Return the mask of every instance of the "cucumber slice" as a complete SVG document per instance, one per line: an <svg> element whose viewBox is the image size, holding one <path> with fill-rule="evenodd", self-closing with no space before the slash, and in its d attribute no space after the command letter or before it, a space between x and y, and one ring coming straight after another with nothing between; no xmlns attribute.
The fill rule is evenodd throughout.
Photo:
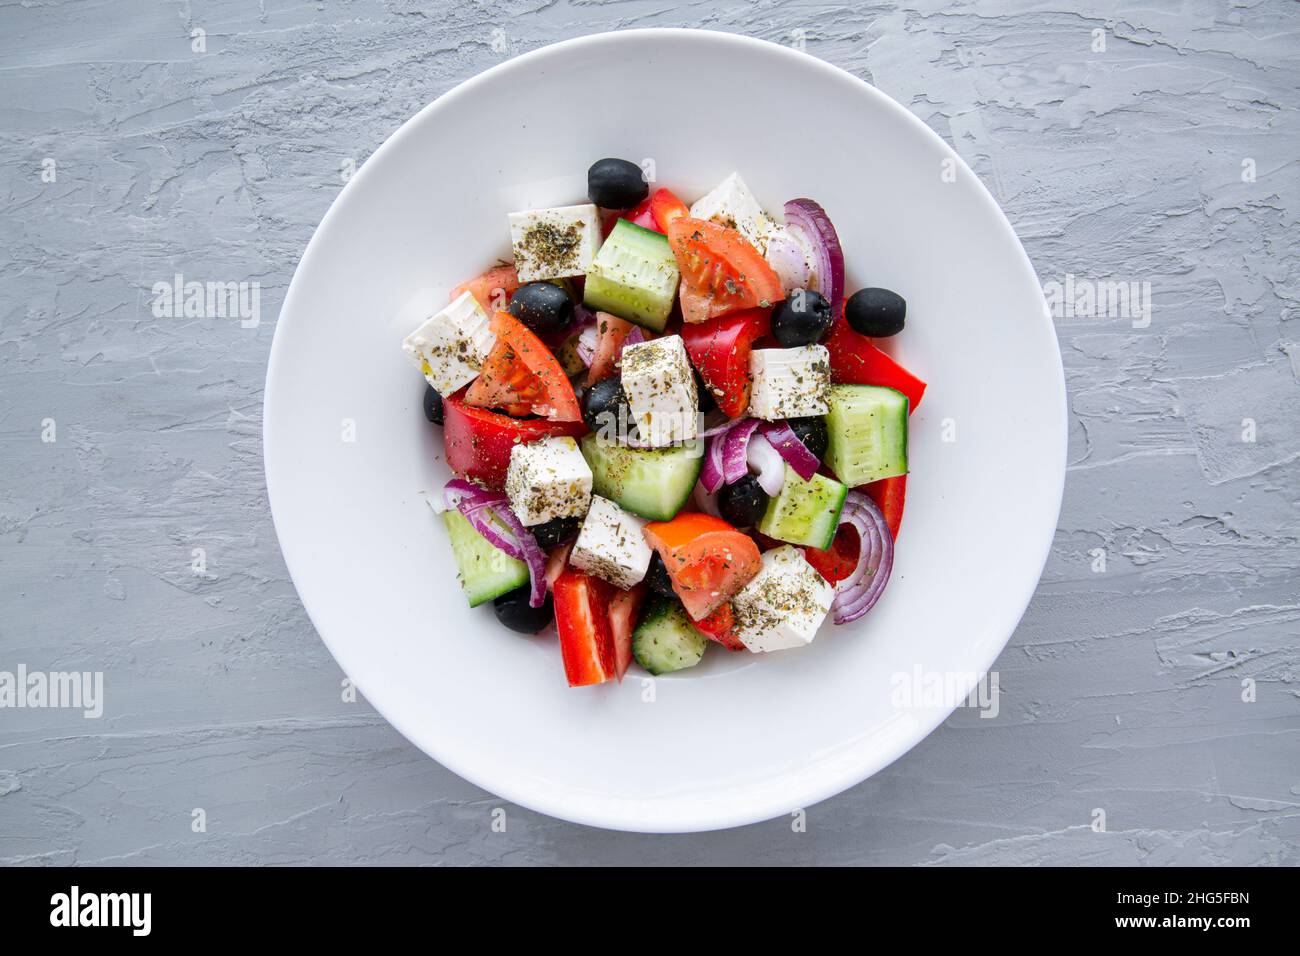
<svg viewBox="0 0 1300 956"><path fill-rule="evenodd" d="M780 493L769 501L766 511L757 526L762 533L779 540L824 550L830 547L839 524L840 513L848 491L844 484L816 473L806 482L786 464L784 482Z"/></svg>
<svg viewBox="0 0 1300 956"><path fill-rule="evenodd" d="M498 549L474 529L467 519L458 510L450 509L442 514L459 572L459 577L472 608L529 583L529 570L523 562L510 557Z"/></svg>
<svg viewBox="0 0 1300 956"><path fill-rule="evenodd" d="M617 444L592 432L581 438L580 447L593 473L593 494L612 500L631 513L650 520L666 521L676 516L691 495L702 467L703 443L696 439L678 446L650 449L633 448Z"/></svg>
<svg viewBox="0 0 1300 956"><path fill-rule="evenodd" d="M708 644L708 638L693 627L680 603L664 596L653 595L632 637L632 652L636 662L652 675L658 675L692 667L700 661Z"/></svg>
<svg viewBox="0 0 1300 956"><path fill-rule="evenodd" d="M908 470L908 400L902 393L886 387L863 385L834 385L829 389L827 421L829 440L825 461L841 482L854 487L884 478L906 474Z"/></svg>
<svg viewBox="0 0 1300 956"><path fill-rule="evenodd" d="M589 308L610 313L657 332L662 331L673 306L679 279L679 270L666 236L620 219L601 247L585 279L584 302Z"/></svg>

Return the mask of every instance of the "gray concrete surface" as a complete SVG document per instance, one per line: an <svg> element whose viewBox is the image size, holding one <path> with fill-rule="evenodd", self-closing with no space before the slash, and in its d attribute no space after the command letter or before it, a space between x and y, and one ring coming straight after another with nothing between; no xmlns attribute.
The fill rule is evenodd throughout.
<svg viewBox="0 0 1300 956"><path fill-rule="evenodd" d="M0 469L0 670L103 670L108 705L98 721L61 709L0 709L0 863L594 863L1137 864L1300 863L1300 344L1299 6L1289 2L1006 3L917 0L894 4L577 2L262 1L8 0L0 4ZM654 837L597 832L508 807L505 834L488 826L497 801L421 756L365 704L340 699L340 673L302 611L280 557L264 497L259 425L262 385L276 314L297 258L344 177L408 116L448 88L511 55L585 32L650 25L696 25L796 44L877 84L945 136L984 179L1017 227L1043 280L1149 282L1151 317L1061 317L1057 325L1070 388L1071 467L1056 543L1035 601L997 665L1004 697L996 720L962 710L905 758L863 785L810 810L805 834L785 820L704 836ZM152 315L151 287L179 272L189 279L261 283L261 323Z"/></svg>

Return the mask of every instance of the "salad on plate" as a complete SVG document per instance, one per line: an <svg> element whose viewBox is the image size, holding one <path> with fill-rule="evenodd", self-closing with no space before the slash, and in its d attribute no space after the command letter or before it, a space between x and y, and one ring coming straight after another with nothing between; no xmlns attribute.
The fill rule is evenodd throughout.
<svg viewBox="0 0 1300 956"><path fill-rule="evenodd" d="M787 201L778 220L762 207L737 172L689 206L667 188L651 188L639 165L622 159L601 159L588 170L588 202L508 214L513 263L496 265L453 290L448 303L407 336L402 347L425 377L424 414L442 430L446 461L455 476L435 500L469 605L491 603L502 626L531 635L556 627L566 677L571 687L621 680L634 661L653 676L693 667L713 643L731 652L769 652L811 644L824 623L850 624L871 610L888 584L903 509L908 468L908 419L927 387L871 341L900 333L907 317L905 299L884 287L846 292L844 251L826 210L808 198Z"/></svg>

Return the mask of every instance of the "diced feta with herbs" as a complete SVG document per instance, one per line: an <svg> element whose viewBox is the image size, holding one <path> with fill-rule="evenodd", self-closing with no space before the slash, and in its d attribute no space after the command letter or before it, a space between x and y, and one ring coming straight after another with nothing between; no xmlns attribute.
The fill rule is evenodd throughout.
<svg viewBox="0 0 1300 956"><path fill-rule="evenodd" d="M622 384L641 442L652 447L662 447L681 443L694 439L698 433L698 398L694 375L681 335L672 335L624 347L621 359Z"/></svg>
<svg viewBox="0 0 1300 956"><path fill-rule="evenodd" d="M580 517L586 512L591 499L593 474L576 441L572 437L552 436L530 443L516 445L512 448L504 487L512 510L524 526L540 525L555 518Z"/></svg>
<svg viewBox="0 0 1300 956"><path fill-rule="evenodd" d="M424 375L427 381L442 395L448 395L477 378L485 359L495 343L495 336L490 329L489 318L472 294L465 292L426 320L403 341L403 350Z"/></svg>
<svg viewBox="0 0 1300 956"><path fill-rule="evenodd" d="M821 415L828 411L828 396L830 385L829 351L825 346L817 344L785 349L756 349L750 354L750 371L752 385L749 415L769 421Z"/></svg>
<svg viewBox="0 0 1300 956"><path fill-rule="evenodd" d="M610 500L594 495L569 558L572 565L624 589L633 587L646 576L653 552L642 534L646 521L629 513Z"/></svg>
<svg viewBox="0 0 1300 956"><path fill-rule="evenodd" d="M581 275L589 271L601 244L601 233L599 212L593 203L509 213L515 269L521 283Z"/></svg>
<svg viewBox="0 0 1300 956"><path fill-rule="evenodd" d="M835 589L808 563L800 549L792 546L782 546L763 553L761 571L732 599L736 635L751 652L766 652L804 646L812 642L820 626L829 612Z"/></svg>
<svg viewBox="0 0 1300 956"><path fill-rule="evenodd" d="M710 220L739 232L762 253L766 250L768 236L775 225L773 219L764 211L738 172L732 172L721 183L691 206L689 213L692 218Z"/></svg>

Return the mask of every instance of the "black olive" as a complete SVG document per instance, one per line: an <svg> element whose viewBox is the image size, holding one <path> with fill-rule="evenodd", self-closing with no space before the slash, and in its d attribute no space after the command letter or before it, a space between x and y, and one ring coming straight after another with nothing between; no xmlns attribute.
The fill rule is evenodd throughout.
<svg viewBox="0 0 1300 956"><path fill-rule="evenodd" d="M598 432L605 431L610 439L620 437L619 430L622 425L631 428L631 414L620 378L616 376L601 380L587 389L582 398L582 409L583 419L590 429Z"/></svg>
<svg viewBox="0 0 1300 956"><path fill-rule="evenodd" d="M580 526L580 520L575 517L560 517L531 527L530 529L542 550L549 550L562 543L576 537Z"/></svg>
<svg viewBox="0 0 1300 956"><path fill-rule="evenodd" d="M659 554L655 553L652 558L645 579L650 590L658 594L676 598L676 593L672 587L671 581L665 564Z"/></svg>
<svg viewBox="0 0 1300 956"><path fill-rule="evenodd" d="M616 210L627 210L644 200L648 194L648 185L639 166L629 161L615 158L606 158L597 161L588 169L588 197L596 205L602 208Z"/></svg>
<svg viewBox="0 0 1300 956"><path fill-rule="evenodd" d="M833 318L829 302L817 292L808 290L795 290L789 297L779 303L772 312L770 320L771 332L781 346L790 348L814 344L821 340L831 326Z"/></svg>
<svg viewBox="0 0 1300 956"><path fill-rule="evenodd" d="M850 326L860 334L872 337L888 337L896 334L904 328L906 313L906 300L896 293L883 288L865 288L854 293L846 302L845 315Z"/></svg>
<svg viewBox="0 0 1300 956"><path fill-rule="evenodd" d="M538 633L550 623L554 616L552 596L548 593L542 607L534 608L529 605L530 585L525 585L496 598L493 603L495 613L499 622L506 627L519 633L532 634Z"/></svg>
<svg viewBox="0 0 1300 956"><path fill-rule="evenodd" d="M759 484L757 478L752 475L746 475L735 483L723 486L717 494L717 503L720 514L727 521L738 528L753 526L761 519L768 505L769 497Z"/></svg>
<svg viewBox="0 0 1300 956"><path fill-rule="evenodd" d="M508 311L535 332L550 332L565 328L572 321L574 313L573 302L565 289L551 282L531 282L520 287L511 298Z"/></svg>
<svg viewBox="0 0 1300 956"><path fill-rule="evenodd" d="M824 457L828 448L829 437L825 419L821 417L789 418L787 424L795 434L814 456L820 459Z"/></svg>
<svg viewBox="0 0 1300 956"><path fill-rule="evenodd" d="M711 389L696 370L695 375L695 379L697 391L697 401L698 409L702 414L706 414L717 408L716 396Z"/></svg>
<svg viewBox="0 0 1300 956"><path fill-rule="evenodd" d="M441 426L444 420L442 397L432 385L427 385L423 398L423 410L428 421Z"/></svg>

